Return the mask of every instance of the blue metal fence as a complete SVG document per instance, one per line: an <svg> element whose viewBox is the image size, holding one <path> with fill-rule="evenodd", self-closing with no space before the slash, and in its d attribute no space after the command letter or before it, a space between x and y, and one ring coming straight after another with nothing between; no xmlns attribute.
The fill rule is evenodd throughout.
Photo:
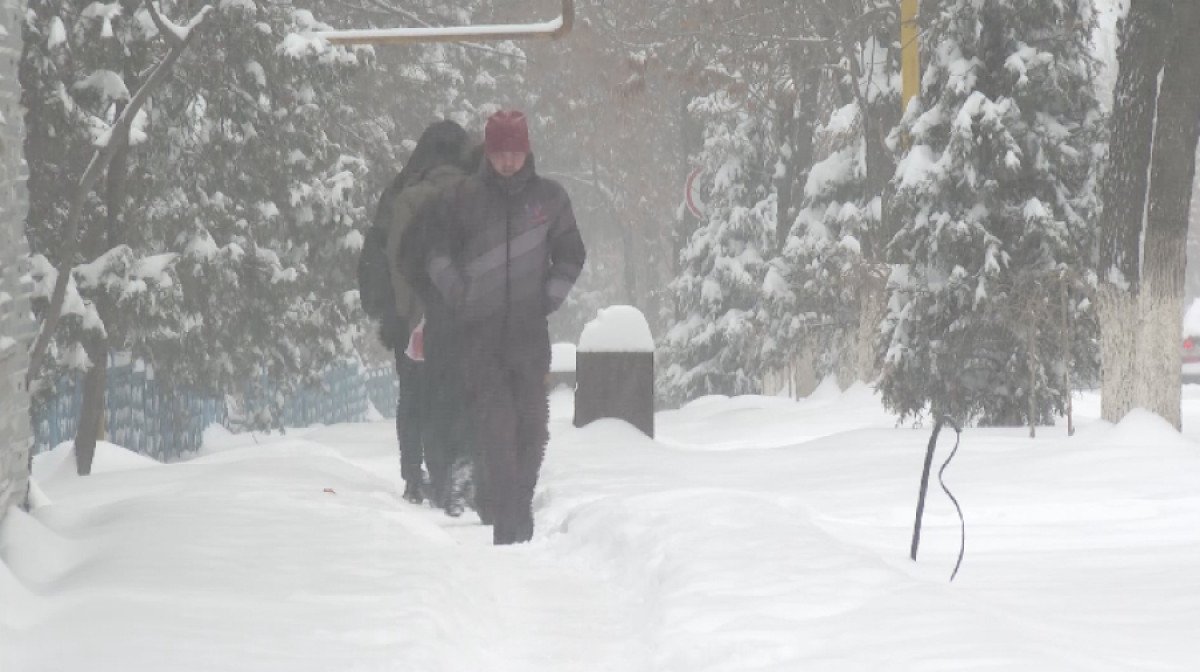
<svg viewBox="0 0 1200 672"><path fill-rule="evenodd" d="M346 362L331 367L316 387L302 390L285 404L283 414L283 424L287 427L307 427L316 424L330 424L362 420L366 416L368 398L365 378L361 364Z"/></svg>
<svg viewBox="0 0 1200 672"><path fill-rule="evenodd" d="M161 461L177 460L200 448L204 429L212 424L229 424L224 400L165 388L148 375L145 368L135 363L109 367L107 381L106 440ZM391 366L365 370L361 363L348 361L331 367L318 385L302 391L286 401L283 411L283 424L288 427L304 427L321 424L361 421L367 416L368 400L383 414L390 417L394 414L398 392L396 377ZM49 449L75 437L82 400L80 377L60 379L54 395L33 407L35 452Z"/></svg>
<svg viewBox="0 0 1200 672"><path fill-rule="evenodd" d="M364 371L366 389L368 398L376 409L384 416L390 418L395 417L399 395L399 384L394 368L390 367L379 367Z"/></svg>

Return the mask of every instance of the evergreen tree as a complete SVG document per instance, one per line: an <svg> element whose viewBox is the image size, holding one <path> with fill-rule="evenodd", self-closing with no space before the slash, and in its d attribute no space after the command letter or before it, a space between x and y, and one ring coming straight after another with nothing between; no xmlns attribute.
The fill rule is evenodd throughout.
<svg viewBox="0 0 1200 672"><path fill-rule="evenodd" d="M1059 0L1011 0L1005 3L946 0L922 5L928 20L928 61L920 97L913 102L892 141L895 146L911 143L894 176L896 220L904 224L889 246L892 260L899 264L890 279L888 313L885 325L886 358L881 387L885 404L905 417L928 411L964 420L981 415L986 423L1040 422L1064 408L1070 393L1068 373L1072 366L1080 376L1095 372L1086 296L1089 280L1080 270L1090 268L1093 239L1088 223L1094 204L1089 170L1100 117L1092 82L1096 69L1089 46L1094 19L1090 3Z"/></svg>
<svg viewBox="0 0 1200 672"><path fill-rule="evenodd" d="M890 13L873 11L884 7L880 0L870 0L853 8L854 16L878 16L849 33L837 52L836 70L842 73L831 89L837 103L815 134L815 143L826 155L812 166L804 185L803 206L793 224L778 264L779 273L787 279L790 291L779 294L772 309L781 314L777 324L780 339L787 343L790 357L800 348L808 347L817 376L838 375L845 383L857 378L869 382L876 376L876 351L886 269L882 252L888 236L884 220L887 182L894 169L893 160L883 141L899 118L899 66L897 50L890 45L889 34L895 30Z"/></svg>
<svg viewBox="0 0 1200 672"><path fill-rule="evenodd" d="M776 248L776 195L772 182L774 158L770 141L771 129L764 116L749 113L740 100L722 91L697 102L695 113L708 120L702 164L712 187L707 194L705 220L692 236L681 256L682 274L670 285L677 301L678 322L665 334L660 349L666 367L660 384L667 402L678 403L706 394L734 394L760 393L766 352L773 346L769 338L764 338L763 326L768 317L762 300L770 262Z"/></svg>
<svg viewBox="0 0 1200 672"><path fill-rule="evenodd" d="M160 377L174 386L230 394L251 404L254 413L245 419L251 427L280 426L282 403L301 386L315 381L336 358L354 356L353 341L356 312L354 264L369 213L368 170L364 156L346 141L361 124L345 97L351 78L362 63L356 53L321 45L303 34L324 27L308 11L266 2L229 3L206 27L205 48L180 63L181 74L156 105L151 126L162 131L165 141L151 144L147 159L155 169L158 188L146 199L143 250L172 256L163 271L169 274L173 301L156 305L152 315L166 324L131 341L134 351L153 363Z"/></svg>
<svg viewBox="0 0 1200 672"><path fill-rule="evenodd" d="M68 261L73 267L67 324L57 332L49 381L65 366L87 371L86 388L102 390L109 352L128 352L154 368L158 384L177 391L244 396L257 402L251 426L280 426L282 401L337 357L352 354L354 301L352 268L366 218L366 164L344 138L355 135L356 121L345 97L347 81L361 63L356 53L325 47L302 34L321 27L307 11L268 2L228 2L203 25L204 44L178 61L172 81L154 94L135 126L130 149L119 153L85 211L80 259L61 260L59 237L68 201L84 165L148 69L165 51L156 25L137 1L110 5L42 0L31 5L21 66L27 112L31 207L27 230L39 259L41 288L54 284L55 268Z"/></svg>

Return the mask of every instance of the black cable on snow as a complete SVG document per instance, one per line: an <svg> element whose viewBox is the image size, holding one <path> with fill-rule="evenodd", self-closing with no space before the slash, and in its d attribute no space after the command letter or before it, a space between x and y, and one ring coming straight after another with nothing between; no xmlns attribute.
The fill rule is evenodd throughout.
<svg viewBox="0 0 1200 672"><path fill-rule="evenodd" d="M958 501L947 487L943 479L944 473L958 451L961 437L961 428L948 417L947 420L956 432L956 439L954 447L939 471L938 476L939 482L943 490L955 506L960 522L960 550L954 570L950 578L951 582L955 579L960 568L965 554L965 519Z"/></svg>
<svg viewBox="0 0 1200 672"><path fill-rule="evenodd" d="M960 520L961 542L958 560L950 580L953 581L958 572L965 554L965 520L959 503L947 487L943 479L944 472L958 451L961 437L961 427L947 416L937 416L925 458L914 525L910 555L912 560L916 561L919 547L923 515L934 453L936 449L937 439L944 424L948 423L956 432L956 443L951 453L940 469L938 475L939 482L943 490L954 504Z"/></svg>

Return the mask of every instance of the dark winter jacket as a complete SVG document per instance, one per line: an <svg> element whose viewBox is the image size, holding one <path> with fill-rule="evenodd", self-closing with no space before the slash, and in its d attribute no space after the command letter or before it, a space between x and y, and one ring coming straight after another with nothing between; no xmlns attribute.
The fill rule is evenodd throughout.
<svg viewBox="0 0 1200 672"><path fill-rule="evenodd" d="M399 192L390 204L390 222L385 244L396 311L411 326L415 326L422 317L423 307L419 297L410 284L400 249L406 232L420 213L430 206L440 195L451 190L468 175L456 165L444 164L432 168L421 176L419 180Z"/></svg>
<svg viewBox="0 0 1200 672"><path fill-rule="evenodd" d="M540 342L547 338L547 316L561 306L582 270L586 254L567 193L557 182L537 176L532 154L521 171L508 178L501 177L484 158L477 173L450 190L438 201L434 217L441 225L427 258L427 273L452 322L467 335L501 337L498 342L514 344L531 337Z"/></svg>
<svg viewBox="0 0 1200 672"><path fill-rule="evenodd" d="M403 185L402 180L397 176L384 191L379 200L371 226L366 233L357 266L357 276L362 307L368 316L386 322L395 320L395 299L390 274L390 265L387 255L387 235L391 220L391 206Z"/></svg>

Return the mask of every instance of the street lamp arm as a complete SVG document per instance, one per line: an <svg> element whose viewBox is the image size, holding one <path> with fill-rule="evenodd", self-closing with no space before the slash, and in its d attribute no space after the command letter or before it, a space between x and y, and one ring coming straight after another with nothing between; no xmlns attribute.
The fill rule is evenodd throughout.
<svg viewBox="0 0 1200 672"><path fill-rule="evenodd" d="M557 39L566 35L572 30L574 22L574 0L563 0L562 14L554 20L528 24L500 24L476 26L444 27L431 27L427 26L385 29L363 29L314 32L314 36L334 44L347 46L362 45L397 45L436 42L469 42L528 39L532 38Z"/></svg>

